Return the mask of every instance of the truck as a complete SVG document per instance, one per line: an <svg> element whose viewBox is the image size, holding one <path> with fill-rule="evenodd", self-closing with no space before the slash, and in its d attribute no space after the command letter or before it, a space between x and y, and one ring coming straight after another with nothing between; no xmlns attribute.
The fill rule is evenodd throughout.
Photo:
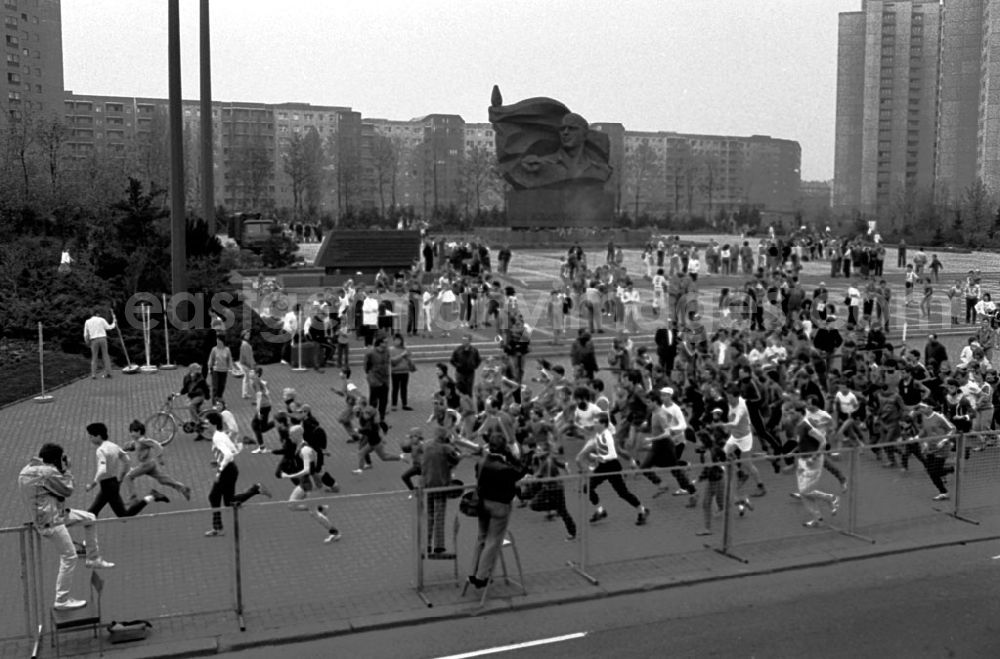
<svg viewBox="0 0 1000 659"><path fill-rule="evenodd" d="M278 229L277 221L273 218L263 217L261 213L251 213L247 212L230 215L228 219L228 236L242 249L246 249L258 253L262 250L264 245Z"/></svg>

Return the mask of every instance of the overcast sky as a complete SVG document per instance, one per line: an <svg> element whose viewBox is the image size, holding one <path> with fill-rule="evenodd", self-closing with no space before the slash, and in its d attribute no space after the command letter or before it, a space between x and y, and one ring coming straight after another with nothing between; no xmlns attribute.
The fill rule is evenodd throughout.
<svg viewBox="0 0 1000 659"><path fill-rule="evenodd" d="M862 0L533 0L364 0L211 0L213 96L215 100L307 103L349 106L368 117L406 119L432 113L457 113L469 122L485 122L492 84L499 84L507 103L536 95L556 98L590 121L622 122L628 129L740 135L763 134L800 141L802 148L802 176L804 180L833 178L838 11L859 11ZM75 93L163 97L167 95L167 0L62 0L65 87ZM198 1L181 0L184 97L198 96Z"/></svg>

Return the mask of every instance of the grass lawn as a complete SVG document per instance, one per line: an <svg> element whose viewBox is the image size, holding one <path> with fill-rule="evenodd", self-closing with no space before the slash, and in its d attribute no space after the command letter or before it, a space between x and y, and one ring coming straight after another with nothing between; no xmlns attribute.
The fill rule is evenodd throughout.
<svg viewBox="0 0 1000 659"><path fill-rule="evenodd" d="M34 359L24 358L10 363L0 364L0 381L3 385L0 389L0 407L15 401L40 394L40 386L39 371L36 352ZM63 384L89 374L90 367L89 359L79 355L72 355L60 352L44 351L46 389L49 390Z"/></svg>

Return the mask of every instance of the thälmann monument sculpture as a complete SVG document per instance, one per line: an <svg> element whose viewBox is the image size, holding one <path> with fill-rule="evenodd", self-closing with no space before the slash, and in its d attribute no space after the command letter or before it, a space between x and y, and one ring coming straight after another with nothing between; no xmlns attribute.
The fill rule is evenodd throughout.
<svg viewBox="0 0 1000 659"><path fill-rule="evenodd" d="M495 131L497 156L500 170L504 178L512 187L506 200L511 227L594 226L608 225L612 222L613 196L604 189L613 172L609 164L610 146L608 136L600 132L591 130L586 120L556 100L542 97L528 99L504 107L499 89L494 87L488 115Z"/></svg>

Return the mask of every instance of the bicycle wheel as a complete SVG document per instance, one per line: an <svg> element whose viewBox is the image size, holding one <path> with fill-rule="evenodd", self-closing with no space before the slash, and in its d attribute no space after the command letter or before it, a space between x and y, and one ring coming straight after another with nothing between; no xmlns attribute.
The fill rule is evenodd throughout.
<svg viewBox="0 0 1000 659"><path fill-rule="evenodd" d="M177 430L177 423L171 415L163 412L159 412L148 419L145 423L148 437L157 441L163 446L168 445L175 437Z"/></svg>

